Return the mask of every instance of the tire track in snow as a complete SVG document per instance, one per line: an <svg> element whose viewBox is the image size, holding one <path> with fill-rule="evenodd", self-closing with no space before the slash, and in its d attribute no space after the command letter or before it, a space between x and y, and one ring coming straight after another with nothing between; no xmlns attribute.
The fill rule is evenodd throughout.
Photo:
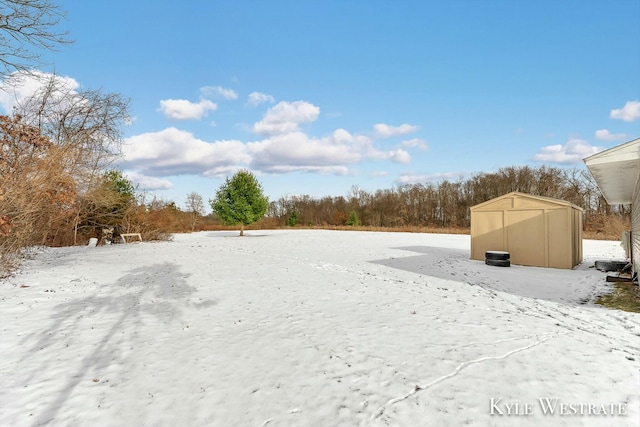
<svg viewBox="0 0 640 427"><path fill-rule="evenodd" d="M534 348L550 339L558 336L567 334L567 332L564 333L544 336L540 339L533 343L510 351L500 356L487 356L472 360L460 363L452 372L436 379L425 385L416 385L414 389L402 396L390 399L385 403L371 416L370 420L372 421L383 415L387 407L395 404L408 398L421 391L426 390L442 382L459 374L459 372L469 366L480 363L493 360L500 360L508 358L514 354ZM523 339L527 339L530 337L523 337Z"/></svg>

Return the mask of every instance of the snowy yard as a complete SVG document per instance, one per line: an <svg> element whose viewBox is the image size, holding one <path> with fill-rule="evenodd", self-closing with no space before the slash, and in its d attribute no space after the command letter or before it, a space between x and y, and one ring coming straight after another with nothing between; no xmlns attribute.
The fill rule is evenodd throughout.
<svg viewBox="0 0 640 427"><path fill-rule="evenodd" d="M170 242L150 242L92 248L80 247L41 250L17 275L0 282L0 426L461 426L640 426L640 315L595 307L590 301L606 287L605 274L588 267L597 259L620 259L624 255L618 242L584 241L585 262L573 271L514 266L502 269L469 259L469 236L312 230L249 231L242 239L234 232L207 232L178 235Z"/></svg>

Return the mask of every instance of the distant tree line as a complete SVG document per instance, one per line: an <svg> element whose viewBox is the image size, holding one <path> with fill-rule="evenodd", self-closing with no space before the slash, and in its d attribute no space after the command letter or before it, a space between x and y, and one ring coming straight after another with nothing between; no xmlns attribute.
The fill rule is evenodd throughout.
<svg viewBox="0 0 640 427"><path fill-rule="evenodd" d="M520 166L503 168L493 173L479 173L469 178L456 181L445 180L438 183L424 183L410 184L368 192L354 185L346 196L314 198L307 195L293 196L284 196L270 203L267 216L276 220L279 225L332 226L359 225L371 227L400 227L455 228L466 229L470 227L470 207L513 191L564 200L583 208L585 229L596 231L605 228L610 218L629 218L631 206L612 206L607 204L589 172L578 168L568 169L545 166L536 167Z"/></svg>

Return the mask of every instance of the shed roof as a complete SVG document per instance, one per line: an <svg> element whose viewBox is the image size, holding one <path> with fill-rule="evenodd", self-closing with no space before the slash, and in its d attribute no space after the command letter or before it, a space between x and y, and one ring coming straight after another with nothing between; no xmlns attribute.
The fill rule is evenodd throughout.
<svg viewBox="0 0 640 427"><path fill-rule="evenodd" d="M583 160L593 176L604 197L609 204L631 204L634 190L634 188L640 174L640 138L639 138L588 157Z"/></svg>
<svg viewBox="0 0 640 427"><path fill-rule="evenodd" d="M562 200L548 197L533 195L525 193L519 192L511 192L495 198L473 206L469 209L474 209L482 207L493 203L501 199L509 198L515 196L534 200L538 200L542 202L555 204L570 207L582 211L584 210L580 207L567 201Z"/></svg>

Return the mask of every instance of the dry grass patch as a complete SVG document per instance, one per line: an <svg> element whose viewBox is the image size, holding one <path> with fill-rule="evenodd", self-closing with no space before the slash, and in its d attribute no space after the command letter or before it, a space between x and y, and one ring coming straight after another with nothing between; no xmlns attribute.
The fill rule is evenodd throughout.
<svg viewBox="0 0 640 427"><path fill-rule="evenodd" d="M614 282L612 292L597 298L596 303L608 308L640 313L640 286L634 284L630 282Z"/></svg>

